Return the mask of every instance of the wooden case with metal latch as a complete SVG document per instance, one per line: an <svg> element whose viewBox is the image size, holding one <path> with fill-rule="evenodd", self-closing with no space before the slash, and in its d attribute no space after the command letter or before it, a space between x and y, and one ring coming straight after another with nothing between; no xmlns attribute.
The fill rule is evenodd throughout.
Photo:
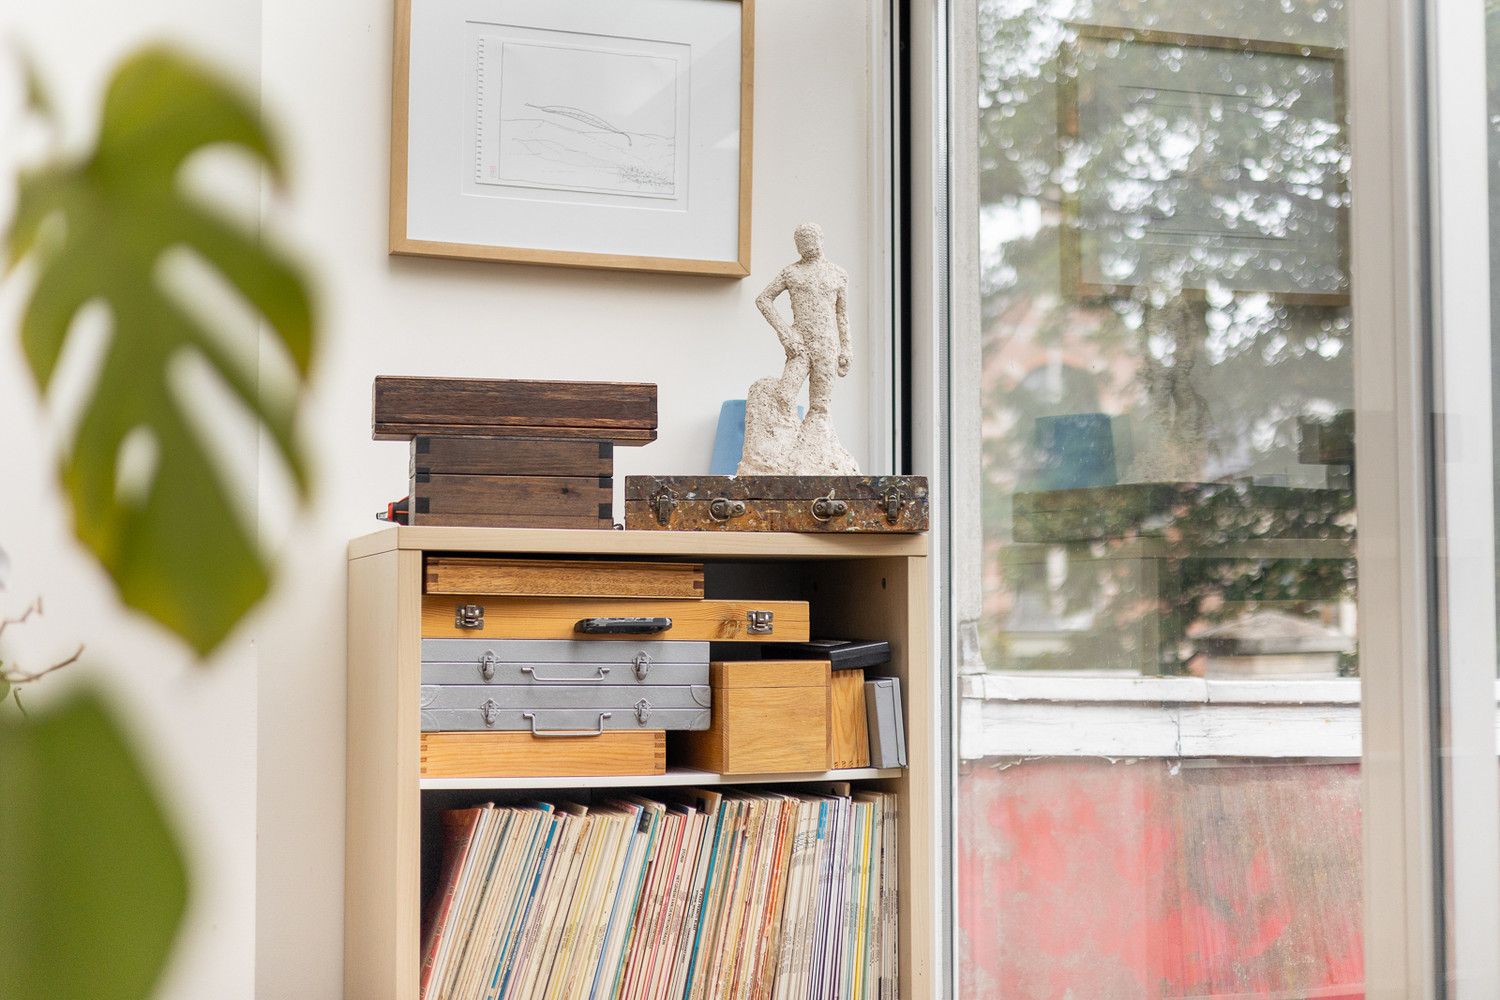
<svg viewBox="0 0 1500 1000"><path fill-rule="evenodd" d="M543 639L599 642L626 639L768 642L808 640L810 623L809 602L785 600L691 600L546 598L427 594L422 599L423 638Z"/></svg>
<svg viewBox="0 0 1500 1000"><path fill-rule="evenodd" d="M704 476L674 477L626 476L625 521L628 530L755 531L822 533L913 533L927 530L930 504L926 477L758 476L736 477Z"/></svg>

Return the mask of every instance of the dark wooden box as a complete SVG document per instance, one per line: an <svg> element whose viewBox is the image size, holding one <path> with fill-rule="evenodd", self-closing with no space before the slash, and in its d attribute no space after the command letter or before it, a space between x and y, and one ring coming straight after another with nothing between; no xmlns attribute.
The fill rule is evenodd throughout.
<svg viewBox="0 0 1500 1000"><path fill-rule="evenodd" d="M613 444L609 441L498 437L447 437L420 435L411 439L410 474L520 476L609 477L613 475Z"/></svg>
<svg viewBox="0 0 1500 1000"><path fill-rule="evenodd" d="M401 440L420 435L537 437L610 441L623 444L643 444L655 439L657 424L657 388L654 384L380 376L373 381L372 428L376 440Z"/></svg>
<svg viewBox="0 0 1500 1000"><path fill-rule="evenodd" d="M613 528L613 479L607 477L453 475L419 472L410 477L411 523L415 525L455 525L504 527Z"/></svg>

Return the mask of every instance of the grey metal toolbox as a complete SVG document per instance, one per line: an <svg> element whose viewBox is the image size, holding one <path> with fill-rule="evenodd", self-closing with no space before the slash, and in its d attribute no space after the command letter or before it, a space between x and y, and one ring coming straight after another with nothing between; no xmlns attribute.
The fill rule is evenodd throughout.
<svg viewBox="0 0 1500 1000"><path fill-rule="evenodd" d="M707 730L711 723L711 689L705 685L636 686L628 689L571 685L536 687L482 685L423 685L421 693L421 722L423 731L474 731L497 730L531 731L541 735L580 734L624 729Z"/></svg>
<svg viewBox="0 0 1500 1000"><path fill-rule="evenodd" d="M573 640L498 640L476 639L423 639L422 644L422 684L457 684L530 685L585 684L607 687L653 685L707 685L709 681L709 643L695 641Z"/></svg>

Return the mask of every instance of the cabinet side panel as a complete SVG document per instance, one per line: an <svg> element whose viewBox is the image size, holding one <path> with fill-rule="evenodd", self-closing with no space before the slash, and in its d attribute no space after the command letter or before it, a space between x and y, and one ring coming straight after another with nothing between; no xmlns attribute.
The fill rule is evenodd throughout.
<svg viewBox="0 0 1500 1000"><path fill-rule="evenodd" d="M941 873L935 829L943 787L936 757L935 709L929 635L931 626L927 585L926 557L855 559L808 566L808 576L817 588L811 595L813 635L820 637L888 640L893 658L888 667L870 668L870 676L888 673L901 678L909 766L904 775L885 786L899 794L899 931L901 942L900 996L905 1000L927 1000L934 995L933 971L936 946L936 890Z"/></svg>
<svg viewBox="0 0 1500 1000"><path fill-rule="evenodd" d="M350 560L348 577L345 931L345 996L380 1000L416 1000L418 994L420 811L417 766L419 707L421 554L394 550Z"/></svg>

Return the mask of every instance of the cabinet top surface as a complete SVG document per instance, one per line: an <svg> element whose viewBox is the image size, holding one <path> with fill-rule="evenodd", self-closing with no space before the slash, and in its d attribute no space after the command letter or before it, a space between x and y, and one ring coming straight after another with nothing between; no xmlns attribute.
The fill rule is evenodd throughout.
<svg viewBox="0 0 1500 1000"><path fill-rule="evenodd" d="M808 534L757 532L696 532L405 526L394 526L351 540L347 551L350 559L397 550L487 553L675 556L694 557L729 557L749 559L802 558L920 557L928 555L927 537L921 534Z"/></svg>

